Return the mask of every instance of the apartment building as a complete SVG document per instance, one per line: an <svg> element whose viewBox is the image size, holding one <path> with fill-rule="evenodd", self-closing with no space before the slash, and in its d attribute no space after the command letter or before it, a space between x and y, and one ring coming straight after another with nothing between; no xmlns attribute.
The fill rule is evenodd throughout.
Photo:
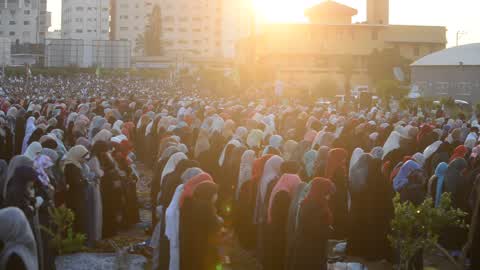
<svg viewBox="0 0 480 270"><path fill-rule="evenodd" d="M79 39L87 42L95 40L109 40L109 16L110 4L109 0L62 0L62 33L61 35L63 39Z"/></svg>
<svg viewBox="0 0 480 270"><path fill-rule="evenodd" d="M249 34L251 18L251 1L247 0L112 0L111 11L111 39L118 40L130 40L135 55L139 56L143 54L143 45L139 37L144 34L150 23L150 16L155 5L160 7L162 22L162 38L164 55L180 58L185 57L225 57L233 58L236 41Z"/></svg>
<svg viewBox="0 0 480 270"><path fill-rule="evenodd" d="M23 44L39 44L44 43L47 31L50 26L51 15L47 11L47 0L0 0L0 38L8 38L12 43Z"/></svg>

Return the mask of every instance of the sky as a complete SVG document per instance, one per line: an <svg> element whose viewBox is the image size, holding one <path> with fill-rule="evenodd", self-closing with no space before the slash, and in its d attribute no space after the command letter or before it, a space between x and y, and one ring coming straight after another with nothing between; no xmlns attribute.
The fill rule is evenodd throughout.
<svg viewBox="0 0 480 270"><path fill-rule="evenodd" d="M480 9L480 0L390 0L390 23L395 24L418 25L429 25L446 26L448 30L447 35L449 47L455 46L457 32L463 32L458 44L464 44L480 42L480 16L477 14ZM239 1L254 1L254 5L257 12L258 21L271 22L307 22L304 14L304 10L322 1L323 0L236 0ZM61 0L48 0L48 10L52 12L52 26L49 30L60 29L61 23ZM337 0L337 2L348 5L357 9L359 14L354 17L354 22L361 22L366 20L366 0Z"/></svg>

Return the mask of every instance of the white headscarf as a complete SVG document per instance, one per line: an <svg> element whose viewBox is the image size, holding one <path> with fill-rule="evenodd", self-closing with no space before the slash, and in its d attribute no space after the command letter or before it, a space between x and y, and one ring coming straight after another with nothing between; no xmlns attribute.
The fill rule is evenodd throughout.
<svg viewBox="0 0 480 270"><path fill-rule="evenodd" d="M10 257L13 255L20 257L27 270L38 270L37 248L34 236L27 219L22 211L17 208L11 207L9 208L0 209L0 240L4 245L4 246L0 255L0 269L7 269L7 263Z"/></svg>
<svg viewBox="0 0 480 270"><path fill-rule="evenodd" d="M176 189L173 197L171 202L166 211L165 218L165 236L169 239L170 245L170 253L169 270L180 270L180 261L179 238L179 226L180 216L179 201L184 189L184 184L180 184Z"/></svg>
<svg viewBox="0 0 480 270"><path fill-rule="evenodd" d="M240 194L241 188L244 183L252 178L253 165L255 158L255 152L252 150L248 150L243 153L243 154L241 159L239 172L238 181L236 189L236 198L238 199Z"/></svg>
<svg viewBox="0 0 480 270"><path fill-rule="evenodd" d="M266 162L264 168L262 176L260 180L260 187L257 194L257 201L255 209L255 224L262 223L264 218L262 209L265 209L265 197L267 192L268 186L275 178L279 177L281 172L280 173L281 164L285 161L279 156L273 156Z"/></svg>
<svg viewBox="0 0 480 270"><path fill-rule="evenodd" d="M188 158L185 154L181 152L177 152L171 156L167 162L165 167L163 171L161 176L161 180L160 184L162 184L163 181L165 176L174 171L178 163L182 160L188 159Z"/></svg>
<svg viewBox="0 0 480 270"><path fill-rule="evenodd" d="M283 144L283 138L279 135L272 135L269 141L269 145L275 148L280 149Z"/></svg>
<svg viewBox="0 0 480 270"><path fill-rule="evenodd" d="M442 143L442 141L437 141L433 143L424 150L423 154L425 158L426 159L430 158L438 149Z"/></svg>
<svg viewBox="0 0 480 270"><path fill-rule="evenodd" d="M351 157L349 168L349 175L351 175L352 171L352 169L358 161L362 155L363 154L365 153L363 149L359 148L356 148L353 152L353 153Z"/></svg>
<svg viewBox="0 0 480 270"><path fill-rule="evenodd" d="M395 131L393 131L388 138L385 143L383 147L384 152L383 155L382 159L383 159L392 151L396 149L400 148L400 141L403 137L399 132Z"/></svg>
<svg viewBox="0 0 480 270"><path fill-rule="evenodd" d="M26 150L28 146L28 142L30 139L33 133L36 129L35 122L35 118L32 116L27 119L26 125L25 134L22 146L22 154L25 153Z"/></svg>
<svg viewBox="0 0 480 270"><path fill-rule="evenodd" d="M218 163L220 167L223 166L224 161L225 157L226 150L229 145L234 145L235 147L239 147L243 145L237 140L235 138L228 143L227 144L224 148L220 156Z"/></svg>
<svg viewBox="0 0 480 270"><path fill-rule="evenodd" d="M34 160L41 154L41 152L43 149L42 145L38 142L33 142L26 150L24 154L25 156L29 158L33 161Z"/></svg>

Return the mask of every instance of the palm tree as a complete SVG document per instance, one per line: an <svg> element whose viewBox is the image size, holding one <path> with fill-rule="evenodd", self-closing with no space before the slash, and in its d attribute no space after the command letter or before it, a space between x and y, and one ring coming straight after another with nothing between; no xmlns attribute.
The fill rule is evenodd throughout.
<svg viewBox="0 0 480 270"><path fill-rule="evenodd" d="M150 17L149 24L146 28L144 40L145 45L145 49L146 55L151 56L158 56L162 55L163 51L161 38L162 36L162 19L161 10L159 5L154 5L153 9Z"/></svg>

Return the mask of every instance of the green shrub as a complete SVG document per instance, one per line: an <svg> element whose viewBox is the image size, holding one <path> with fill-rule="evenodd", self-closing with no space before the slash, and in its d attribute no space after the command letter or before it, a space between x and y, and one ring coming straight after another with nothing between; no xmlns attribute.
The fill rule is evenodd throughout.
<svg viewBox="0 0 480 270"><path fill-rule="evenodd" d="M78 252L83 250L86 236L83 234L74 233L72 227L75 217L73 211L63 206L58 208L49 209L49 213L54 225L53 224L53 229L42 227L42 228L51 238L50 243L57 251L59 255L68 254Z"/></svg>
<svg viewBox="0 0 480 270"><path fill-rule="evenodd" d="M450 194L446 193L442 195L442 197L439 205L436 209L432 198L428 198L421 204L417 206L410 202L401 202L399 193L394 199L395 215L391 223L392 232L388 237L393 247L398 249L400 253L400 265L398 269L403 270L409 270L409 264L414 255L421 250L428 250L438 247L438 241L440 232L448 226L453 226L462 228L466 228L464 220L467 214L460 210L452 208Z"/></svg>

